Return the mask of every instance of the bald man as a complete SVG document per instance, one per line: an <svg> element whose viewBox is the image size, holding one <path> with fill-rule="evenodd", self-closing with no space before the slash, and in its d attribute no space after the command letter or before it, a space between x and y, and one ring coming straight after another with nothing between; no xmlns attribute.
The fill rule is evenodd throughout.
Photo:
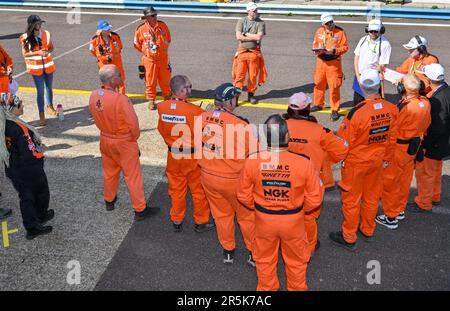
<svg viewBox="0 0 450 311"><path fill-rule="evenodd" d="M102 83L102 87L93 91L90 97L89 104L89 110L93 117L97 126L100 131L100 149L102 156L104 180L104 198L107 210L110 211L114 209L117 195L120 172L123 171L124 177L130 194L133 207L135 211L135 220L141 220L158 212L160 208L149 208L146 204L143 181L139 157L140 153L137 141L140 135L139 122L131 102L127 96L119 93L119 88L123 83L120 71L118 67L114 65L105 65L99 71L100 79Z"/></svg>

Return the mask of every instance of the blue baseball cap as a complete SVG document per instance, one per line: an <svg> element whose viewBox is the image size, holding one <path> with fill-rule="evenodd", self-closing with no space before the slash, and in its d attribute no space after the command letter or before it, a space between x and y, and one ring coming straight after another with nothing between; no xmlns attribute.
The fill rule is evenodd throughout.
<svg viewBox="0 0 450 311"><path fill-rule="evenodd" d="M215 100L219 102L224 102L230 100L236 96L242 93L242 91L238 88L234 86L230 83L223 83L215 89Z"/></svg>
<svg viewBox="0 0 450 311"><path fill-rule="evenodd" d="M100 30L107 31L111 29L111 25L105 20L101 20L99 21L98 21L97 25L97 29Z"/></svg>

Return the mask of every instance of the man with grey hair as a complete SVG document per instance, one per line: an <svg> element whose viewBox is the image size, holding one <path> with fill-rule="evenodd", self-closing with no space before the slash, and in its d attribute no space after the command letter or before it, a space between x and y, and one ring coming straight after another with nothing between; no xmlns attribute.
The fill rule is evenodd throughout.
<svg viewBox="0 0 450 311"><path fill-rule="evenodd" d="M107 211L112 211L115 207L115 203L117 200L117 195L120 173L122 170L130 194L133 207L135 211L135 219L140 220L157 213L159 209L148 207L145 198L144 191L144 187L139 157L140 153L137 141L140 135L139 122L131 102L127 96L119 93L119 87L123 83L120 72L117 66L113 65L105 65L99 71L100 79L103 83L102 87L93 91L89 100L89 110L93 117L96 124L100 131L100 149L102 157L104 181L104 198Z"/></svg>
<svg viewBox="0 0 450 311"><path fill-rule="evenodd" d="M195 225L194 229L198 234L213 229L214 225L209 223L210 209L201 182L200 168L197 160L194 156L196 151L194 147L194 123L198 117L197 122L201 122L201 115L203 111L201 108L190 103L186 100L191 96L192 88L192 84L187 76L181 75L176 75L171 79L170 84L171 90L173 97L160 103L157 107L159 116L158 123L158 130L168 147L166 174L168 178L168 189L172 205L170 212L170 216L175 232L181 232L184 219L186 212L186 199L187 189L189 186L193 201L193 213Z"/></svg>
<svg viewBox="0 0 450 311"><path fill-rule="evenodd" d="M338 135L349 143L349 152L342 165L341 178L339 185L341 189L343 221L342 231L331 232L329 236L331 240L339 246L351 251L356 251L357 231L366 242L372 242L375 229L375 219L378 209L378 204L382 190L383 167L388 166L394 156L393 152L396 140L397 122L398 111L395 105L381 98L378 90L381 82L378 70L374 69L367 69L362 72L359 81L366 99L358 104L348 113L338 131Z"/></svg>
<svg viewBox="0 0 450 311"><path fill-rule="evenodd" d="M439 64L431 64L424 67L424 73L430 83L431 91L428 96L431 106L431 123L427 130L426 134L423 141L424 157L423 161L416 162L416 167L417 195L412 203L408 204L407 209L410 212L431 212L433 206L440 206L441 192L441 182L443 158L450 156L450 88L445 81L445 71L443 66Z"/></svg>

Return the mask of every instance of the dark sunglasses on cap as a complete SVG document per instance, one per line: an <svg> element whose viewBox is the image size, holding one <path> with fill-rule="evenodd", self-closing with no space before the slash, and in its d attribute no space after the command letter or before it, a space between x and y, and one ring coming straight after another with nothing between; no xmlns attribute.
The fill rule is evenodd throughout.
<svg viewBox="0 0 450 311"><path fill-rule="evenodd" d="M334 21L330 21L324 24L329 26L335 23L334 22Z"/></svg>
<svg viewBox="0 0 450 311"><path fill-rule="evenodd" d="M378 33L380 32L376 30L370 30L369 33L379 34Z"/></svg>

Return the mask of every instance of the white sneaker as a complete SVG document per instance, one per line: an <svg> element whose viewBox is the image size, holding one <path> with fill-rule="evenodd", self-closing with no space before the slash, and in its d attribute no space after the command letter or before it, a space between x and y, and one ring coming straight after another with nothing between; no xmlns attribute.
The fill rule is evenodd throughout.
<svg viewBox="0 0 450 311"><path fill-rule="evenodd" d="M398 228L398 221L396 218L392 219L389 219L386 215L382 214L384 215L378 215L375 220L376 220L377 223L386 227L392 230L394 230Z"/></svg>
<svg viewBox="0 0 450 311"><path fill-rule="evenodd" d="M405 219L405 212L403 211L395 218L399 221L401 221Z"/></svg>

